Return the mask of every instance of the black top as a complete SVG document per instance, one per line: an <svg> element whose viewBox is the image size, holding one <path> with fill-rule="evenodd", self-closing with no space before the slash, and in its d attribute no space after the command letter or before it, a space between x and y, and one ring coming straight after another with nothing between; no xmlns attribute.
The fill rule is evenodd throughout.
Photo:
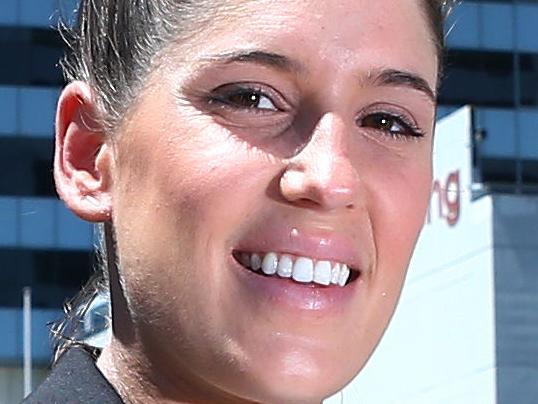
<svg viewBox="0 0 538 404"><path fill-rule="evenodd" d="M76 404L80 403L89 404L124 404L114 389L104 377L96 366L93 358L87 351L82 348L77 347L71 349L62 355L60 359L47 378L22 404Z"/></svg>

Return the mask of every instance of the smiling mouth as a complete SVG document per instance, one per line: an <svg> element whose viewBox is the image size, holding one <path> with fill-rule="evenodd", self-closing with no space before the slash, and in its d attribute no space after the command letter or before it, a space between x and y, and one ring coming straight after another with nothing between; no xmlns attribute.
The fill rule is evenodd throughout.
<svg viewBox="0 0 538 404"><path fill-rule="evenodd" d="M311 286L340 287L344 287L357 279L360 275L360 271L350 268L347 264L325 260L317 260L309 257L297 256L290 254L281 254L273 252L261 253L253 253L241 251L233 251L232 255L237 262L244 268L258 275L268 277L277 277L294 281L297 283Z"/></svg>

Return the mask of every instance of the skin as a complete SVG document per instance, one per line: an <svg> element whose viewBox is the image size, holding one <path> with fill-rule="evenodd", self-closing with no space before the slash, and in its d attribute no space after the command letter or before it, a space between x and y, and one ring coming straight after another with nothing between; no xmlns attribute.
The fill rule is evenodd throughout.
<svg viewBox="0 0 538 404"><path fill-rule="evenodd" d="M413 249L424 220L431 184L431 165L435 102L424 90L398 81L375 80L382 70L391 69L412 73L433 89L437 80L437 58L427 23L418 1L273 1L238 2L221 25L217 22L198 33L189 43L168 47L113 138L99 130L97 107L90 88L82 82L71 83L63 92L58 107L55 170L58 192L70 208L82 218L95 222L113 220L121 275L111 274L113 301L114 337L97 364L126 402L160 403L185 402L318 402L339 390L360 371L379 341L394 311ZM245 285L231 259L230 251L272 221L303 234L322 231L349 239L361 260L361 273L351 297L329 315L315 310L289 307L259 298ZM396 135L367 117L380 112L400 115L417 126L424 136L414 136L408 131ZM257 108L242 108L230 101L230 93L240 81L266 93ZM274 58L223 61L223 55L254 51L278 54L286 63L276 63Z"/></svg>

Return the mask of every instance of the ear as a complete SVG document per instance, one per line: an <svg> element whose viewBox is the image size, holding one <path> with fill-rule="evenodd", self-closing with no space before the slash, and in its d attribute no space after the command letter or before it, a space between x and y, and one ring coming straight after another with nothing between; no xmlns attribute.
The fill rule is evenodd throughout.
<svg viewBox="0 0 538 404"><path fill-rule="evenodd" d="M98 109L90 87L85 83L77 81L71 83L63 90L58 103L56 118L56 132L54 166L54 174L57 191L61 198L72 211L82 219L93 222L101 222L110 220L112 212L112 200L111 196L113 161L113 147L106 139L105 134L97 119Z"/></svg>

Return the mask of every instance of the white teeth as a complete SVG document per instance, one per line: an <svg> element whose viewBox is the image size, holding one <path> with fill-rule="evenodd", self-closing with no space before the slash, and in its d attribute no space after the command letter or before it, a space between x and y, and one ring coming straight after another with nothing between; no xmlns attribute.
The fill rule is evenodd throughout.
<svg viewBox="0 0 538 404"><path fill-rule="evenodd" d="M293 268L293 272L292 276L295 281L303 283L309 283L313 281L314 275L314 269L313 262L310 258L300 257L295 261Z"/></svg>
<svg viewBox="0 0 538 404"><path fill-rule="evenodd" d="M318 261L315 266L314 271L314 276L313 281L319 284L328 286L331 282L331 263L328 261Z"/></svg>
<svg viewBox="0 0 538 404"><path fill-rule="evenodd" d="M250 260L250 266L253 270L257 271L261 268L262 264L262 262L261 257L257 254L252 254Z"/></svg>
<svg viewBox="0 0 538 404"><path fill-rule="evenodd" d="M279 257L276 252L270 252L264 255L255 253L251 254L242 252L237 258L239 262L244 266L254 271L262 270L264 274L270 276L276 274L283 278L291 278L297 282L304 283L308 283L313 282L324 286L333 285L346 286L351 272L348 266L344 264L336 263L332 266L331 262L326 260L316 261L306 257L295 257L285 254Z"/></svg>
<svg viewBox="0 0 538 404"><path fill-rule="evenodd" d="M293 262L292 258L288 255L283 255L280 259L277 266L277 272L280 277L289 278L292 276L293 268Z"/></svg>
<svg viewBox="0 0 538 404"><path fill-rule="evenodd" d="M278 258L276 254L274 253L269 253L265 255L265 256L262 263L262 271L267 275L272 275L276 273L277 272Z"/></svg>
<svg viewBox="0 0 538 404"><path fill-rule="evenodd" d="M342 287L347 283L350 273L350 271L347 265L343 264L341 268L338 284Z"/></svg>
<svg viewBox="0 0 538 404"><path fill-rule="evenodd" d="M338 263L332 268L331 273L331 284L335 284L335 285L339 284L340 273L341 269L341 265Z"/></svg>

